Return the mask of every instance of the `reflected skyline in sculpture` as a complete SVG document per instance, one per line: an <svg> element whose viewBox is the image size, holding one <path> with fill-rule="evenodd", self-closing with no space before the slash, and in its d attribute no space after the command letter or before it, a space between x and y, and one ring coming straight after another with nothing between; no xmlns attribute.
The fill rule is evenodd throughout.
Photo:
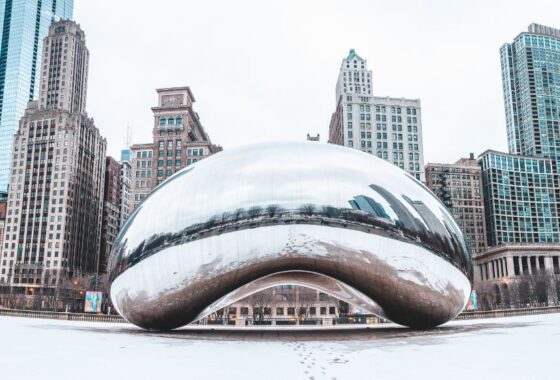
<svg viewBox="0 0 560 380"><path fill-rule="evenodd" d="M115 305L125 318L143 327L160 329L175 328L200 318L210 305L239 292L245 285L280 272L303 271L325 276L365 295L388 319L410 326L430 326L445 322L459 313L470 292L469 278L471 274L470 254L459 229L443 205L423 185L401 170L375 157L342 147L304 142L254 145L220 153L185 169L161 184L130 218L118 238L111 259L112 298ZM435 273L431 266L445 268L448 273ZM178 265L176 272L167 267L173 262ZM426 267L426 273L420 272L418 267Z"/></svg>

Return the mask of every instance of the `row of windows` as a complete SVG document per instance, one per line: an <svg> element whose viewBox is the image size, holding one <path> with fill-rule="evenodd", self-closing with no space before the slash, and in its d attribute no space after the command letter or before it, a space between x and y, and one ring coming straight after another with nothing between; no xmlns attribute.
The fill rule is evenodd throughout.
<svg viewBox="0 0 560 380"><path fill-rule="evenodd" d="M139 158L149 158L153 157L153 151L151 150L142 150L144 151L139 151L136 153L136 157Z"/></svg>
<svg viewBox="0 0 560 380"><path fill-rule="evenodd" d="M369 112L372 110L371 109L370 105L366 104L360 104L358 109L362 112ZM397 107L391 106L390 108L391 114L395 114L399 115L403 112L401 107ZM375 111L378 113L386 113L386 106L382 105L375 105ZM418 113L417 112L416 108L412 108L408 107L406 109L406 114L409 115L415 115ZM348 111L352 111L352 104L348 104L347 109Z"/></svg>
<svg viewBox="0 0 560 380"><path fill-rule="evenodd" d="M319 309L319 315L336 315L336 307L332 306L328 307L312 307L306 308L308 307L298 307L297 309L298 315L317 315L317 309ZM276 316L281 316L285 315L290 316L296 316L296 307L276 307L275 312ZM253 307L253 314L257 314L272 315L272 307L265 307L261 309L260 307ZM239 311L240 315L247 316L249 313L249 307L239 307ZM229 307L228 311L230 315L237 314L237 307Z"/></svg>
<svg viewBox="0 0 560 380"><path fill-rule="evenodd" d="M183 119L181 115L177 115L179 116L161 116L159 120L159 124L160 126L171 125L182 125L183 121Z"/></svg>

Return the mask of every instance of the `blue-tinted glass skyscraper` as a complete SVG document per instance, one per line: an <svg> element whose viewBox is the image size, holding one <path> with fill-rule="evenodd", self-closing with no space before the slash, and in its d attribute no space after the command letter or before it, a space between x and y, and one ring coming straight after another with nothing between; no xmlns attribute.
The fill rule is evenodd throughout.
<svg viewBox="0 0 560 380"><path fill-rule="evenodd" d="M560 30L536 24L531 24L526 32L519 34L512 43L505 43L500 50L503 86L509 149L510 153L532 156L560 159L560 131L559 127L560 113Z"/></svg>
<svg viewBox="0 0 560 380"><path fill-rule="evenodd" d="M55 20L72 18L74 0L0 0L0 137L0 191L6 190L9 182L13 137L18 127L19 120L23 115L28 101L37 98L40 74L40 64L43 40L48 33L50 24Z"/></svg>

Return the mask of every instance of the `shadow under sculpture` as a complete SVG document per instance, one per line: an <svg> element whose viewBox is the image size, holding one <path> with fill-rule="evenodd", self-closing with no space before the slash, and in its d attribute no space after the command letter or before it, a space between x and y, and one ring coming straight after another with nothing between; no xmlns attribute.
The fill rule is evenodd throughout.
<svg viewBox="0 0 560 380"><path fill-rule="evenodd" d="M313 142L294 142L251 145L218 153L184 169L158 186L130 217L118 237L110 259L112 302L122 317L145 329L166 330L181 327L262 289L281 284L299 284L320 290L393 322L415 328L433 327L453 319L464 307L470 294L472 271L471 256L460 230L444 206L425 186L401 169L369 154L338 146Z"/></svg>

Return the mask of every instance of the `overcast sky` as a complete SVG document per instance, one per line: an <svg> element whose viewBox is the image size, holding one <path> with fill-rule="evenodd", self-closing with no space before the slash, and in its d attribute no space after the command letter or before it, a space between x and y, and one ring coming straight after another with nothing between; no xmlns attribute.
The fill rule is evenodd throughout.
<svg viewBox="0 0 560 380"><path fill-rule="evenodd" d="M341 62L351 47L366 60L373 76L373 93L378 96L418 98L422 101L425 162L452 162L470 152L480 153L486 149L507 150L498 47L510 41L533 22L560 28L560 1L478 1L433 0L429 1L326 1L283 1L87 0L75 0L75 18L85 32L90 55L88 99L87 109L108 141L108 154L117 157L125 142L127 125L131 127L133 143L150 142L153 123L151 108L157 104L156 88L189 85L196 99L195 109L213 142L228 148L261 141L305 139L307 133L320 133L322 142L327 140L330 117L335 107L335 86Z"/></svg>

